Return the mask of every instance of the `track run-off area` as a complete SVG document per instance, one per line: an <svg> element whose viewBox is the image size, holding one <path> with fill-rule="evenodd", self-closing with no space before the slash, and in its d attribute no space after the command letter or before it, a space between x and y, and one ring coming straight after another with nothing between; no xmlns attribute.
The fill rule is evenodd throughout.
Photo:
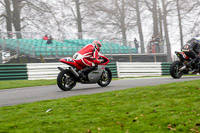
<svg viewBox="0 0 200 133"><path fill-rule="evenodd" d="M0 90L0 107L26 103L45 100L54 99L56 99L78 95L83 95L87 94L100 93L109 91L122 90L124 89L137 87L144 86L151 86L176 82L181 82L195 80L199 80L200 76L186 76L179 79L174 79L170 77L166 77L136 78L126 78L112 81L109 86L105 87L101 87L96 84L81 84L77 83L77 85L70 91L63 91L59 89L57 85L41 86L32 87L28 87L12 89L8 89Z"/></svg>

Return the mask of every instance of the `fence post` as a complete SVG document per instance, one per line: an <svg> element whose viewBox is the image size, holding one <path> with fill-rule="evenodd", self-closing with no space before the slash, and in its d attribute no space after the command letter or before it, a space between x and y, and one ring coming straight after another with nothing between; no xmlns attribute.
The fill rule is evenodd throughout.
<svg viewBox="0 0 200 133"><path fill-rule="evenodd" d="M58 55L57 46L55 46L56 52L56 58L58 58Z"/></svg>
<svg viewBox="0 0 200 133"><path fill-rule="evenodd" d="M35 53L34 50L35 52L35 47L33 45L32 47L33 53L33 57L35 57Z"/></svg>
<svg viewBox="0 0 200 133"><path fill-rule="evenodd" d="M154 57L154 62L157 62L157 58L155 54Z"/></svg>
<svg viewBox="0 0 200 133"><path fill-rule="evenodd" d="M2 49L4 53L5 49L6 42L4 37L3 42Z"/></svg>
<svg viewBox="0 0 200 133"><path fill-rule="evenodd" d="M17 41L17 46L16 51L18 57L19 55L19 48L20 44L18 39Z"/></svg>
<svg viewBox="0 0 200 133"><path fill-rule="evenodd" d="M131 44L129 42L129 59L131 63L132 61L132 53L131 48Z"/></svg>
<svg viewBox="0 0 200 133"><path fill-rule="evenodd" d="M120 77L119 66L119 62L116 62L117 73L117 77Z"/></svg>

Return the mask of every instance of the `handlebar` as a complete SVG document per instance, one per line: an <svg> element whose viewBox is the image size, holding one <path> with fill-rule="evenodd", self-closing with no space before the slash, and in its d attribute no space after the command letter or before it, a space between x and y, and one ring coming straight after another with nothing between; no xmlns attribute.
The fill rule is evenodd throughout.
<svg viewBox="0 0 200 133"><path fill-rule="evenodd" d="M99 55L99 59L103 61L99 64L103 65L107 65L109 63L109 59L103 55Z"/></svg>

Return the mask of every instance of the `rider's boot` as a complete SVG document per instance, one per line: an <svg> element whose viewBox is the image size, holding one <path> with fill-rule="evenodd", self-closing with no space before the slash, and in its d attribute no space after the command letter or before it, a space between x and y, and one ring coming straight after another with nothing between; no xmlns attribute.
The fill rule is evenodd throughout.
<svg viewBox="0 0 200 133"><path fill-rule="evenodd" d="M83 69L83 71L86 75L87 74L94 70L98 70L96 68L98 67L94 66L91 66L93 67L87 67Z"/></svg>
<svg viewBox="0 0 200 133"><path fill-rule="evenodd" d="M97 70L99 68L97 66L93 66L91 67L87 67L83 69L84 73L88 74L89 73L93 70Z"/></svg>
<svg viewBox="0 0 200 133"><path fill-rule="evenodd" d="M85 79L88 78L85 76L93 70L97 70L98 68L96 64L95 66L89 67L87 67L79 71L78 73L80 76L81 77Z"/></svg>
<svg viewBox="0 0 200 133"><path fill-rule="evenodd" d="M78 72L79 76L83 78L83 79L87 79L87 76L85 76L93 70L97 70L98 68L98 66L96 65L91 67L86 67L79 71Z"/></svg>
<svg viewBox="0 0 200 133"><path fill-rule="evenodd" d="M199 58L197 58L195 63L194 66L195 69L192 71L192 74L197 74L199 71L200 67L200 63Z"/></svg>
<svg viewBox="0 0 200 133"><path fill-rule="evenodd" d="M80 70L79 72L78 70L79 77L84 78L82 79L86 79L86 77L83 71L84 70Z"/></svg>

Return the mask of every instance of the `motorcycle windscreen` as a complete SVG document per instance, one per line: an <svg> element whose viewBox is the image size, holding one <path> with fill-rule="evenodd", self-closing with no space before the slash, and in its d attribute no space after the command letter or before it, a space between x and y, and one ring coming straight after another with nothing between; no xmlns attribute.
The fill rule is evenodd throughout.
<svg viewBox="0 0 200 133"><path fill-rule="evenodd" d="M106 65L98 65L98 69L96 70L91 71L88 75L89 82L92 83L97 83L99 80L102 74L105 69Z"/></svg>

